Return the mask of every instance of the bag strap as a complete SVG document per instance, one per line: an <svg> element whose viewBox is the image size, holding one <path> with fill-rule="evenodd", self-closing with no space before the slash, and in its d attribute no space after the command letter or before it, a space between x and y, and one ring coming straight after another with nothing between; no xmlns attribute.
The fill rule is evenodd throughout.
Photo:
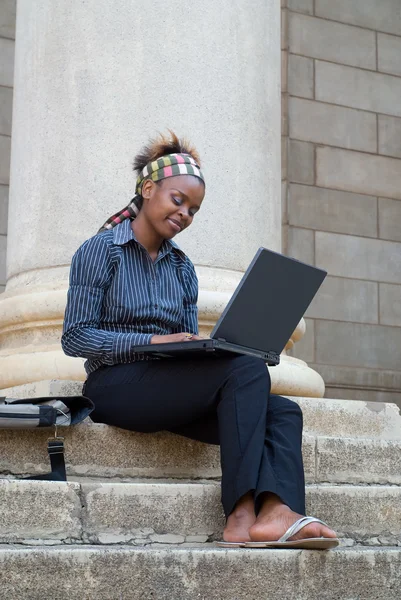
<svg viewBox="0 0 401 600"><path fill-rule="evenodd" d="M49 456L51 468L51 472L47 474L22 478L28 480L40 480L63 481L67 481L64 453L64 443L63 438L57 437L48 440L47 448Z"/></svg>

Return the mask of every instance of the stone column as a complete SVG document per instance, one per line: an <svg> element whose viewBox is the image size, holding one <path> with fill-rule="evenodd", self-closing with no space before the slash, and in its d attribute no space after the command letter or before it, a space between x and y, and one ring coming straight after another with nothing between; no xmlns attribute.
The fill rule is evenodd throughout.
<svg viewBox="0 0 401 600"><path fill-rule="evenodd" d="M151 3L129 0L96 0L62 2L19 0L17 18L14 109L8 241L7 288L0 301L0 390L46 380L83 380L82 360L64 357L59 344L71 257L75 250L113 212L123 206L132 195L135 180L130 165L134 154L150 136L169 127L194 141L202 156L207 182L207 197L194 225L177 240L196 263L200 281L200 328L206 332L215 321L259 245L281 250L280 159L280 0L248 0L194 3L171 0L155 0ZM271 370L275 386L279 392L322 395L322 380L303 363L284 358L282 366ZM300 374L301 387L292 381L295 366Z"/></svg>

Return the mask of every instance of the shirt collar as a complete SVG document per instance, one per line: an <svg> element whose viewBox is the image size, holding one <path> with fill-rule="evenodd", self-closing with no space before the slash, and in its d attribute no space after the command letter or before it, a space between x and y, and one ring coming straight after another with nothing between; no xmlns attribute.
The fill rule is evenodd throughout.
<svg viewBox="0 0 401 600"><path fill-rule="evenodd" d="M136 238L134 233L131 227L131 220L127 218L119 224L113 227L112 231L113 235L113 244L122 246L126 244L131 241L139 243ZM160 250L162 255L169 254L173 249L177 255L178 255L184 262L186 258L185 254L174 241L170 240L164 240Z"/></svg>

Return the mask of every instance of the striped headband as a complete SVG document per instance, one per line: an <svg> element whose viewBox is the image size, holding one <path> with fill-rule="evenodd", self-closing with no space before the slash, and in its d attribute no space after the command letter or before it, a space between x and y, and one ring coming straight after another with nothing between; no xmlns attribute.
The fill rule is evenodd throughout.
<svg viewBox="0 0 401 600"><path fill-rule="evenodd" d="M189 154L176 153L172 153L159 158L147 164L138 176L136 181L135 196L128 205L108 219L98 232L112 228L128 218L133 219L136 217L142 205L143 200L141 195L143 183L146 179L150 179L155 182L172 176L183 175L192 175L197 177L205 183L205 180L199 166L193 158Z"/></svg>

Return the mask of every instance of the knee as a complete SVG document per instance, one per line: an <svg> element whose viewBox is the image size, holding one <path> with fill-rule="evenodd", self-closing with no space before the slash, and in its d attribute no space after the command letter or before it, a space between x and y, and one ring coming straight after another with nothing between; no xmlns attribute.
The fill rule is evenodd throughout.
<svg viewBox="0 0 401 600"><path fill-rule="evenodd" d="M266 363L261 359L254 357L246 355L239 355L229 361L231 362L231 368L234 373L238 375L239 371L240 372L246 373L247 376L252 378L256 377L265 380L266 385L270 388L270 375Z"/></svg>

